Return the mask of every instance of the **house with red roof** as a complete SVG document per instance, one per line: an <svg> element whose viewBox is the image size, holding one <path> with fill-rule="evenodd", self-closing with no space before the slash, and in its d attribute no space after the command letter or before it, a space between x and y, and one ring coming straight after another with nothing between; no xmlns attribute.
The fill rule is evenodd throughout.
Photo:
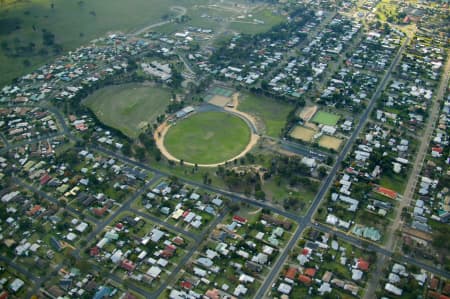
<svg viewBox="0 0 450 299"><path fill-rule="evenodd" d="M136 299L136 298L133 294L129 293L127 293L123 299Z"/></svg>
<svg viewBox="0 0 450 299"><path fill-rule="evenodd" d="M296 275L297 275L297 268L293 267L289 267L285 274L285 278L287 278L291 280L294 280Z"/></svg>
<svg viewBox="0 0 450 299"><path fill-rule="evenodd" d="M397 197L397 192L396 192L393 190L384 187L378 186L375 191L380 194L390 198L392 199L396 199Z"/></svg>
<svg viewBox="0 0 450 299"><path fill-rule="evenodd" d="M210 299L219 299L221 298L220 293L218 289L211 289L206 291L205 296L206 297Z"/></svg>
<svg viewBox="0 0 450 299"><path fill-rule="evenodd" d="M446 282L448 283L445 283L445 285L442 290L443 293L447 295L450 295L450 282Z"/></svg>
<svg viewBox="0 0 450 299"><path fill-rule="evenodd" d="M184 239L178 236L177 236L173 238L172 241L175 244L179 246L183 245L184 243Z"/></svg>
<svg viewBox="0 0 450 299"><path fill-rule="evenodd" d="M316 269L314 268L307 268L306 270L305 268L304 274L310 277L314 277L316 273Z"/></svg>
<svg viewBox="0 0 450 299"><path fill-rule="evenodd" d="M48 174L46 174L40 178L40 184L43 185L47 184L51 179L51 176Z"/></svg>
<svg viewBox="0 0 450 299"><path fill-rule="evenodd" d="M429 284L429 288L433 290L437 290L437 289L439 285L440 280L436 277L434 277L430 280Z"/></svg>
<svg viewBox="0 0 450 299"><path fill-rule="evenodd" d="M301 253L301 254L306 256L310 254L310 252L311 252L309 248L304 248Z"/></svg>
<svg viewBox="0 0 450 299"><path fill-rule="evenodd" d="M94 208L93 211L94 214L99 217L103 216L106 211L107 211L108 207L106 206L102 207L104 208Z"/></svg>
<svg viewBox="0 0 450 299"><path fill-rule="evenodd" d="M100 252L100 248L96 246L95 246L91 248L90 251L90 256L98 256Z"/></svg>
<svg viewBox="0 0 450 299"><path fill-rule="evenodd" d="M247 223L248 221L247 219L240 216L234 215L236 216L233 216L232 220L238 223L243 225Z"/></svg>
<svg viewBox="0 0 450 299"><path fill-rule="evenodd" d="M443 148L437 147L432 147L431 155L434 157L441 157L443 152Z"/></svg>
<svg viewBox="0 0 450 299"><path fill-rule="evenodd" d="M176 251L176 247L173 245L167 245L163 251L162 250L161 256L167 259L172 257L173 256L175 251Z"/></svg>
<svg viewBox="0 0 450 299"><path fill-rule="evenodd" d="M135 270L136 266L132 261L126 259L122 261L120 266L125 270L131 272Z"/></svg>
<svg viewBox="0 0 450 299"><path fill-rule="evenodd" d="M361 258L359 258L357 262L357 268L363 271L368 271L369 269L369 265L370 267L369 263Z"/></svg>
<svg viewBox="0 0 450 299"><path fill-rule="evenodd" d="M435 291L429 291L428 294L428 298L433 299L450 299L450 297L446 296Z"/></svg>
<svg viewBox="0 0 450 299"><path fill-rule="evenodd" d="M32 207L27 213L28 216L33 216L41 210L41 206L40 205L36 205Z"/></svg>
<svg viewBox="0 0 450 299"><path fill-rule="evenodd" d="M311 283L311 278L305 275L301 274L298 276L298 280L302 283L306 285L310 285Z"/></svg>
<svg viewBox="0 0 450 299"><path fill-rule="evenodd" d="M192 283L191 283L188 281L182 281L180 284L181 287L187 290L193 289L192 288Z"/></svg>

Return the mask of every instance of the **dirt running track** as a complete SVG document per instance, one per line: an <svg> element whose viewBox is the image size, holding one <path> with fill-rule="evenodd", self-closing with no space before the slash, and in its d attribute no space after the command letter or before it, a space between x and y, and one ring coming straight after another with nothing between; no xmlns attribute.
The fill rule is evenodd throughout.
<svg viewBox="0 0 450 299"><path fill-rule="evenodd" d="M164 144L164 139L166 134L171 126L168 122L164 122L155 130L154 134L154 138L156 145L164 157L175 162L180 162L180 160L172 155L166 148ZM217 163L211 164L196 164L200 167L216 167L223 164L240 158L244 156L258 143L259 137L251 128L251 136L249 142L246 147L241 153L234 157L228 160ZM233 96L233 100L234 108L225 108L224 110L237 114L245 118L256 128L256 123L254 118L246 113L237 110L238 102L238 96L240 95L236 92ZM188 162L184 162L184 165L195 166L195 164Z"/></svg>

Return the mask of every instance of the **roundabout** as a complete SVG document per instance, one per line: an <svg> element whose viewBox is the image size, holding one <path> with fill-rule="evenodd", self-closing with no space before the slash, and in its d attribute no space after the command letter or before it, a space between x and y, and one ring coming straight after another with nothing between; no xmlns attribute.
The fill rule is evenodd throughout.
<svg viewBox="0 0 450 299"><path fill-rule="evenodd" d="M240 114L232 113L223 110L221 111L214 111L198 112L191 115L172 124L164 123L156 130L154 135L157 145L161 152L167 159L178 162L182 161L188 165L197 165L203 167L214 167L229 161L237 159L245 155L257 143L258 137L251 128L249 124L249 120Z"/></svg>

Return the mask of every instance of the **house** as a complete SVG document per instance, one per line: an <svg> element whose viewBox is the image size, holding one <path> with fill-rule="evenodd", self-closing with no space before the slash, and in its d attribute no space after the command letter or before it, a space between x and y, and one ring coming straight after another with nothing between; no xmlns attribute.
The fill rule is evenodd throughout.
<svg viewBox="0 0 450 299"><path fill-rule="evenodd" d="M241 297L239 296L244 295L246 294L248 290L244 285L240 284L236 287L236 288L233 293L234 297L235 296Z"/></svg>
<svg viewBox="0 0 450 299"><path fill-rule="evenodd" d="M122 268L127 271L130 272L134 271L136 267L136 266L132 261L125 259L121 262L121 268Z"/></svg>
<svg viewBox="0 0 450 299"><path fill-rule="evenodd" d="M184 243L184 239L178 236L177 236L173 238L172 241L175 244L179 246L183 245Z"/></svg>
<svg viewBox="0 0 450 299"><path fill-rule="evenodd" d="M17 278L15 279L14 279L12 283L9 286L9 290L10 288L11 292L16 293L23 287L25 283L21 279Z"/></svg>
<svg viewBox="0 0 450 299"><path fill-rule="evenodd" d="M93 299L101 299L106 298L110 294L112 290L108 287L104 286L101 286L98 291L94 294Z"/></svg>
<svg viewBox="0 0 450 299"><path fill-rule="evenodd" d="M362 276L363 276L363 272L360 270L356 269L352 269L352 280L357 281L361 280Z"/></svg>
<svg viewBox="0 0 450 299"><path fill-rule="evenodd" d="M152 266L146 273L146 274L155 279L159 277L159 276L162 271L159 267L155 266Z"/></svg>
<svg viewBox="0 0 450 299"><path fill-rule="evenodd" d="M155 228L155 229L152 230L151 235L151 241L155 243L159 242L160 239L165 235L164 232L161 231Z"/></svg>
<svg viewBox="0 0 450 299"><path fill-rule="evenodd" d="M293 267L289 267L285 274L285 278L292 280L294 280L296 275L297 275L297 270L298 272L297 268Z"/></svg>
<svg viewBox="0 0 450 299"><path fill-rule="evenodd" d="M188 290L192 289L193 286L191 282L187 281L183 281L180 283L180 287L182 287L184 289Z"/></svg>
<svg viewBox="0 0 450 299"><path fill-rule="evenodd" d="M322 279L322 281L326 282L330 282L330 281L332 277L333 273L329 271L326 271L323 276Z"/></svg>
<svg viewBox="0 0 450 299"><path fill-rule="evenodd" d="M235 216L234 215L232 219L235 223L236 222L242 225L245 225L248 221L247 219L236 215Z"/></svg>
<svg viewBox="0 0 450 299"><path fill-rule="evenodd" d="M387 197L388 197L392 199L396 199L397 197L397 192L394 191L390 189L383 187L380 186L376 188L375 191L376 192Z"/></svg>
<svg viewBox="0 0 450 299"><path fill-rule="evenodd" d="M95 246L91 248L90 251L90 255L91 257L96 256L98 256L100 252L100 248L96 246Z"/></svg>
<svg viewBox="0 0 450 299"><path fill-rule="evenodd" d="M161 252L161 256L165 258L169 258L172 257L176 250L176 246L169 244L170 245L166 245L165 249Z"/></svg>
<svg viewBox="0 0 450 299"><path fill-rule="evenodd" d="M123 252L119 249L120 250L116 250L112 256L110 258L113 263L117 264L121 261L123 254Z"/></svg>
<svg viewBox="0 0 450 299"><path fill-rule="evenodd" d="M298 276L298 280L302 283L306 285L310 285L311 283L311 278L305 275L301 274Z"/></svg>
<svg viewBox="0 0 450 299"><path fill-rule="evenodd" d="M86 222L83 222L79 224L75 227L75 231L76 230L81 233L82 233L87 229L88 225Z"/></svg>
<svg viewBox="0 0 450 299"><path fill-rule="evenodd" d="M332 289L329 283L321 283L323 284L319 287L318 291L321 296L322 296L326 293L330 293L332 290Z"/></svg>
<svg viewBox="0 0 450 299"><path fill-rule="evenodd" d="M390 283L386 283L384 289L388 292L398 296L401 296L403 292L403 290Z"/></svg>
<svg viewBox="0 0 450 299"><path fill-rule="evenodd" d="M369 263L361 258L359 258L357 262L357 266L356 264L357 269L359 269L363 271L368 271L369 269Z"/></svg>
<svg viewBox="0 0 450 299"><path fill-rule="evenodd" d="M282 282L279 286L277 290L281 293L284 294L288 295L292 291L292 287L291 286L287 284Z"/></svg>
<svg viewBox="0 0 450 299"><path fill-rule="evenodd" d="M314 277L316 273L316 269L314 268L308 268L304 270L304 274L312 278Z"/></svg>
<svg viewBox="0 0 450 299"><path fill-rule="evenodd" d="M210 299L220 299L221 297L220 292L219 290L214 288L215 289L210 289L206 291L205 296Z"/></svg>
<svg viewBox="0 0 450 299"><path fill-rule="evenodd" d="M205 277L207 274L208 273L204 270L200 268L196 267L194 267L193 270L194 274L199 277Z"/></svg>

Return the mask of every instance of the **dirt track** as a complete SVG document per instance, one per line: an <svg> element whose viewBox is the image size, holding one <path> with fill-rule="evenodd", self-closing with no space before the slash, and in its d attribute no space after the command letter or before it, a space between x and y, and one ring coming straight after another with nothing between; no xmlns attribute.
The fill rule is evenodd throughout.
<svg viewBox="0 0 450 299"><path fill-rule="evenodd" d="M170 129L171 125L166 122L164 122L155 130L154 134L154 138L156 145L164 157L168 159L176 162L180 162L180 160L172 155L169 151L165 148L164 141L165 136L169 129ZM241 153L234 157L230 159L218 163L210 164L197 164L200 167L216 167L225 163L233 160L238 159L244 156L258 143L259 137L256 133L251 130L251 136L249 142L246 147ZM225 108L225 110L234 113L238 114L245 118L255 127L256 127L255 119L251 116L243 112L237 110L238 102L238 98L239 94L237 92L232 96L234 108ZM195 164L188 162L184 162L185 165L194 166Z"/></svg>

